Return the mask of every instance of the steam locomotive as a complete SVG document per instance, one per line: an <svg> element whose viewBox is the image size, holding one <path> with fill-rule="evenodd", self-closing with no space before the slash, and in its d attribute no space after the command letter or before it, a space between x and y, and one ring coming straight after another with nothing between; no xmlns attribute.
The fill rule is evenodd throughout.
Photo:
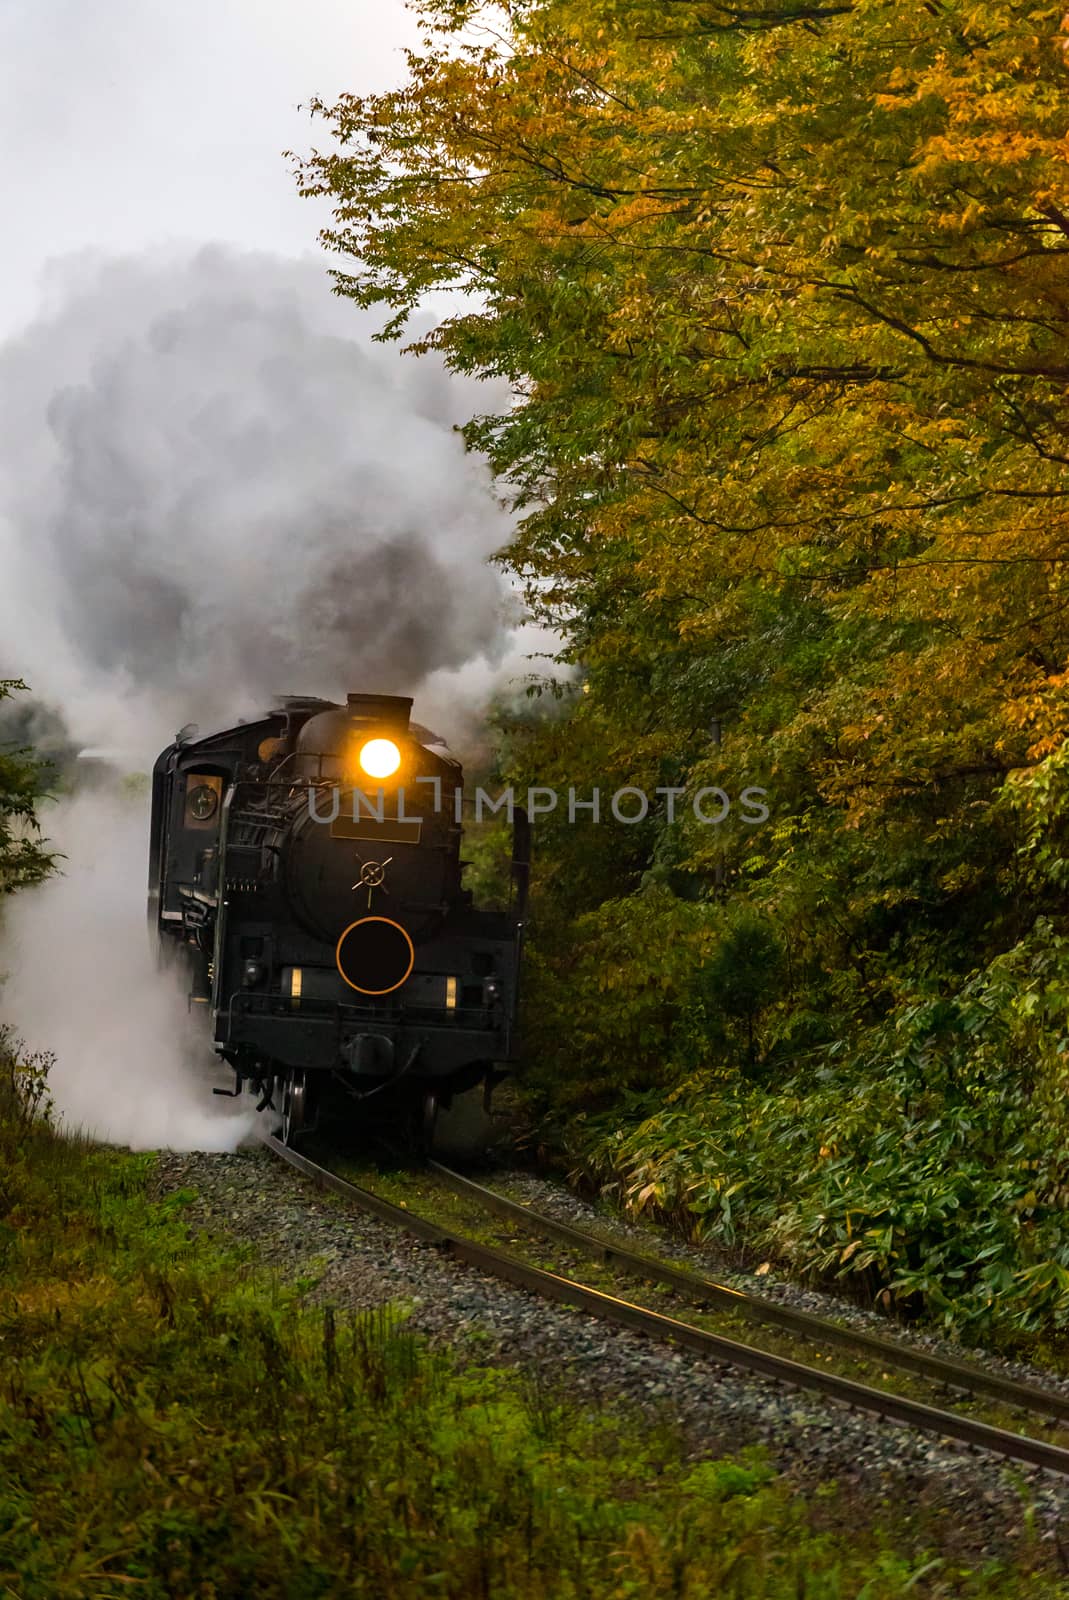
<svg viewBox="0 0 1069 1600"><path fill-rule="evenodd" d="M462 769L428 730L410 722L410 698L350 693L346 705L313 698L287 698L265 716L205 737L187 727L159 757L153 769L148 918L162 963L184 969L191 1005L206 1012L215 1051L235 1072L234 1095L251 1090L281 1115L281 1137L289 1144L314 1124L325 1088L340 1088L358 1102L388 1090L426 1126L455 1093L496 1081L514 1055L518 983L529 860L529 826L522 810L514 813L511 908L506 912L478 910L462 882Z"/></svg>

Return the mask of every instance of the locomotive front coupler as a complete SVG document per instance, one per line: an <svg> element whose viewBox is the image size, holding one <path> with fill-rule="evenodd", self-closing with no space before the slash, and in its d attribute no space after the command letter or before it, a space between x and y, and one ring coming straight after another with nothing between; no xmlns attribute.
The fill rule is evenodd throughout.
<svg viewBox="0 0 1069 1600"><path fill-rule="evenodd" d="M382 1079L371 1088L359 1091L346 1082L347 1092L355 1098L362 1100L373 1096L395 1085L407 1076L415 1066L422 1052L423 1040L418 1040L397 1067L396 1041L376 1035L359 1035L351 1041L347 1049L350 1059L346 1060L344 1070L347 1078L376 1076ZM376 1065L356 1065L352 1057L356 1053L352 1048L359 1045L362 1040L390 1046L387 1066L384 1057L377 1058ZM383 1077L384 1072L391 1074Z"/></svg>
<svg viewBox="0 0 1069 1600"><path fill-rule="evenodd" d="M366 1032L357 1034L346 1041L341 1050L347 1071L358 1075L393 1075L395 1071L396 1047L394 1039L387 1035Z"/></svg>

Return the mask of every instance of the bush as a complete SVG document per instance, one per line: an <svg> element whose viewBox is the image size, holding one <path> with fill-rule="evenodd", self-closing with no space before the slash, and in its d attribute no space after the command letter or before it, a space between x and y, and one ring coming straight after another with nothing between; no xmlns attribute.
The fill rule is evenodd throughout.
<svg viewBox="0 0 1069 1600"><path fill-rule="evenodd" d="M55 1058L50 1052L28 1053L23 1043L8 1026L0 1024L0 1114L9 1130L21 1135L38 1123L51 1123L53 1106L48 1080Z"/></svg>
<svg viewBox="0 0 1069 1600"><path fill-rule="evenodd" d="M586 1170L634 1211L650 1210L679 1222L691 1233L778 1258L800 1272L847 1280L885 1305L934 1311L950 1326L1018 1332L1069 1326L1069 1119L1064 1110L1067 1082L1064 997L1069 945L1041 925L1030 939L951 995L906 1007L850 1052L824 1052L819 1067L796 1071L772 1093L739 1080L727 1085L693 1077L664 1105L621 1132L618 1117L576 1124L571 1146Z"/></svg>
<svg viewBox="0 0 1069 1600"><path fill-rule="evenodd" d="M38 802L47 789L50 773L26 748L9 743L0 736L0 897L43 880L53 869L57 857L42 844L36 812ZM0 679L0 705L14 693L26 690L26 685L19 680Z"/></svg>
<svg viewBox="0 0 1069 1600"><path fill-rule="evenodd" d="M528 953L523 1034L528 1061L526 1088L542 1112L552 1106L562 1116L612 1099L623 1091L669 1085L690 1060L696 1047L706 1050L710 1046L704 1009L695 990L695 976L713 945L714 927L708 906L683 903L661 888L650 888L640 896L611 901L570 924L540 922Z"/></svg>

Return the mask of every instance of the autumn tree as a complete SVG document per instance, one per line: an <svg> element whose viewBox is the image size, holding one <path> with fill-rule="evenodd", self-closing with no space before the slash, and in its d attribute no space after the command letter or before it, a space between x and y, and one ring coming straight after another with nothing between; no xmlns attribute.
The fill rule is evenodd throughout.
<svg viewBox="0 0 1069 1600"><path fill-rule="evenodd" d="M996 799L1008 775L1046 760L1065 739L1069 608L1065 594L1069 198L1065 34L1060 11L1039 4L771 3L753 8L695 0L422 0L426 42L400 91L317 106L333 145L302 164L303 187L335 202L327 243L347 257L340 291L389 313L383 336L397 337L428 290L465 289L473 298L414 347L436 347L457 370L509 378L515 407L468 423L467 441L486 453L522 517L510 559L542 613L558 624L587 688L567 722L551 721L526 750L540 781L766 783L775 800L774 823L764 832L653 817L641 835L557 828L548 838L548 881L569 918L656 880L715 902L723 880L779 921L802 989L825 984L837 1017L874 1018L914 983L938 980L1019 936L1037 910L1017 862L1014 814ZM706 730L715 715L727 731L715 752Z"/></svg>

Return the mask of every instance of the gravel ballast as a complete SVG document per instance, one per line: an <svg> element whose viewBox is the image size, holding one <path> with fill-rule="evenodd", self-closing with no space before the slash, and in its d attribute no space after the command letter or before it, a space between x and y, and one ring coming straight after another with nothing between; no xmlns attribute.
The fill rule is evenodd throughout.
<svg viewBox="0 0 1069 1600"><path fill-rule="evenodd" d="M908 1327L841 1295L798 1284L770 1269L764 1273L742 1271L716 1246L692 1245L672 1236L665 1228L630 1220L605 1210L559 1183L527 1171L501 1171L486 1180L489 1186L560 1221L595 1232L630 1249L669 1259L691 1270L737 1290L858 1329L918 1350L979 1366L1001 1376L1028 1383L1069 1397L1069 1378L1031 1364L960 1344L923 1326Z"/></svg>
<svg viewBox="0 0 1069 1600"><path fill-rule="evenodd" d="M521 1364L582 1400L631 1403L658 1421L671 1420L681 1428L688 1454L718 1456L760 1443L777 1467L804 1485L831 1480L878 1513L879 1503L923 1512L927 1527L945 1528L948 1545L970 1559L1010 1554L1033 1502L1036 1532L1055 1554L1069 1505L1069 1485L1035 1469L1007 1465L890 1424L881 1424L818 1398L702 1360L491 1279L321 1192L261 1147L230 1155L163 1152L156 1159L155 1192L195 1191L184 1214L190 1228L251 1247L254 1260L301 1286L305 1301L355 1313L398 1302L409 1312L408 1327L471 1361ZM580 1224L606 1219L557 1186L527 1175L509 1174L498 1185L557 1215ZM673 1247L708 1273L712 1265L706 1253ZM794 1303L829 1314L807 1290ZM640 1234L645 1249L652 1248L648 1231L625 1229ZM772 1286L760 1277L753 1287L766 1294Z"/></svg>

